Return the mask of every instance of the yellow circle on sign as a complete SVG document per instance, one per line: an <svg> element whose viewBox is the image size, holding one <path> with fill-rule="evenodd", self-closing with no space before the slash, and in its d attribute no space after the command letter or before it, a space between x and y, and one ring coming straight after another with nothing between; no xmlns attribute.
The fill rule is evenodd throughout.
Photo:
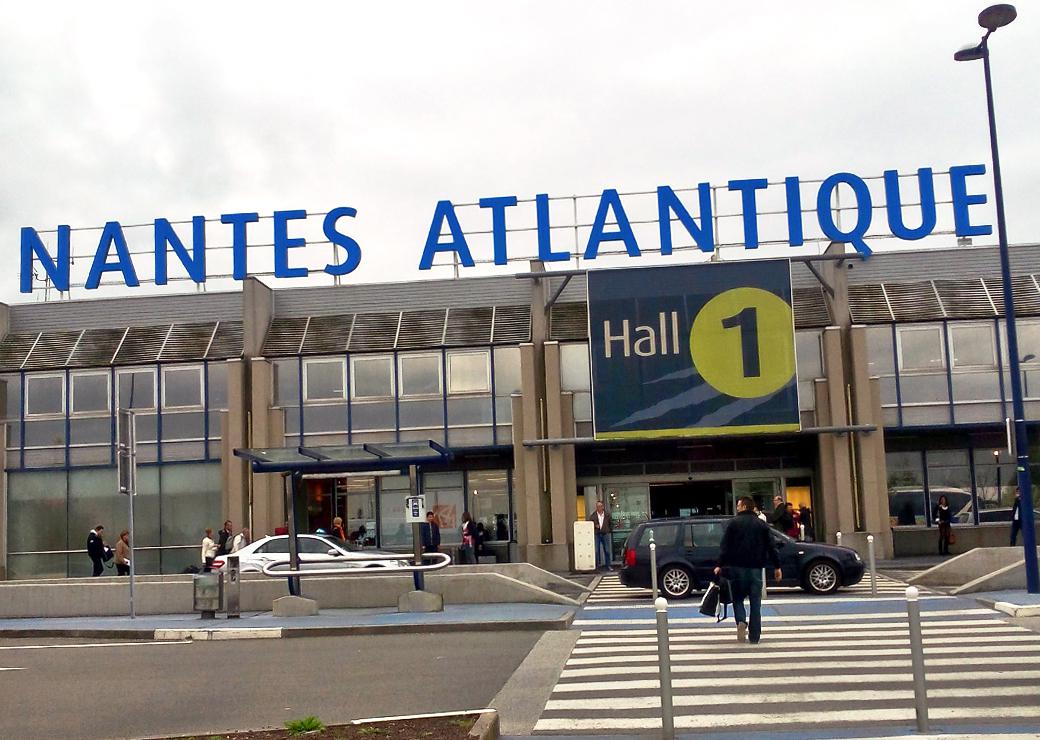
<svg viewBox="0 0 1040 740"><path fill-rule="evenodd" d="M755 287L742 287L726 291L709 300L696 316L690 334L690 351L694 365L705 381L721 393L738 398L756 398L770 395L788 383L795 374L792 307L776 294Z"/></svg>

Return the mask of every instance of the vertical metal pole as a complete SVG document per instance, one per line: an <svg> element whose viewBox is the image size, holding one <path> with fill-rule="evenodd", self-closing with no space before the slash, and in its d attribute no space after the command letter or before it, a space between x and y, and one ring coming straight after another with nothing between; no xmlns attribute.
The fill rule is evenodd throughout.
<svg viewBox="0 0 1040 740"><path fill-rule="evenodd" d="M412 527L414 562L418 566L423 564L421 522L413 522ZM411 465L409 468L409 496L414 497L419 495L418 490L418 475L417 466ZM413 571L413 582L416 591L424 591L424 574L419 571Z"/></svg>
<svg viewBox="0 0 1040 740"><path fill-rule="evenodd" d="M291 475L291 483L287 505L290 566L291 570L295 571L299 569L299 558L297 532L298 523L297 519L296 502L302 488L302 474L294 471ZM289 576L288 583L290 595L297 596L301 595L299 576Z"/></svg>
<svg viewBox="0 0 1040 740"><path fill-rule="evenodd" d="M877 596L877 581L876 564L874 540L874 535L868 535L867 537L869 565L870 570L871 588L872 596Z"/></svg>
<svg viewBox="0 0 1040 740"><path fill-rule="evenodd" d="M836 542L837 546L841 546L842 544L842 535L841 531L837 531L839 532L836 532Z"/></svg>
<svg viewBox="0 0 1040 740"><path fill-rule="evenodd" d="M659 595L656 556L656 544L651 533L649 548L650 552L650 564L652 588L652 597L656 604L656 601Z"/></svg>
<svg viewBox="0 0 1040 740"><path fill-rule="evenodd" d="M674 740L674 725L668 627L667 602L664 598L657 598L655 601L661 700L662 718L662 737L666 740Z"/></svg>
<svg viewBox="0 0 1040 740"><path fill-rule="evenodd" d="M135 606L135 569L136 555L134 551L135 537L134 500L136 496L136 491L132 489L129 493L129 535L130 547L129 570L129 610L131 619L136 619ZM131 465L133 464L131 456Z"/></svg>
<svg viewBox="0 0 1040 740"><path fill-rule="evenodd" d="M982 41L985 81L996 207L999 245L1007 335L1014 424L1016 469L1020 494L1020 519L1024 550L1027 591L1032 594L1040 593L1040 570L1037 558L1034 508L1028 450L1028 438L1025 417L1022 383L1005 216L1000 166L996 130L987 33Z"/></svg>
<svg viewBox="0 0 1040 740"><path fill-rule="evenodd" d="M929 729L923 643L922 639L919 595L917 587L909 586L905 592L907 604L912 665L913 669L916 720L918 732L926 733Z"/></svg>

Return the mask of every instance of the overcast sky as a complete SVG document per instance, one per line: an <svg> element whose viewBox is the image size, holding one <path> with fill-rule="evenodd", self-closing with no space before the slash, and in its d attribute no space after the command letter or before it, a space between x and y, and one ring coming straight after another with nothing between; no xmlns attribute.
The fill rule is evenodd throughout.
<svg viewBox="0 0 1040 740"><path fill-rule="evenodd" d="M630 192L752 177L820 179L843 169L862 175L989 162L982 63L954 63L953 51L981 37L975 18L985 2L959 0L838 2L648 2L644 3L339 2L335 3L21 3L4 5L0 34L0 142L4 175L0 183L0 244L11 268L0 275L0 301L36 300L18 293L19 228L96 227L113 220L128 224L238 212L355 207L359 215L340 226L362 245L362 263L345 283L426 278L417 267L437 200L472 202L484 196L597 194L607 187ZM1017 21L990 39L1010 241L1027 242L1040 239L1040 147L1037 85L1040 17L1024 2ZM127 229L132 249L151 250L151 229ZM93 253L99 232L74 233L74 251ZM486 212L470 208L466 228L490 228ZM256 242L270 242L269 221L256 227ZM207 232L211 243L229 242L216 225ZM102 295L78 289L73 297ZM993 222L985 207L978 220Z"/></svg>

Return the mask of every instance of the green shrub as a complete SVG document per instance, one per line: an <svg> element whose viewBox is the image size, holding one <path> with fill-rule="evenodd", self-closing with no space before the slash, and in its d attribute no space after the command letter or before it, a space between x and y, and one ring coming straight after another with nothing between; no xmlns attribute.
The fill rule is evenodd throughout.
<svg viewBox="0 0 1040 740"><path fill-rule="evenodd" d="M289 721L285 723L287 730L290 735L299 735L313 731L321 731L325 729L325 726L321 720L315 716L309 716L301 719Z"/></svg>

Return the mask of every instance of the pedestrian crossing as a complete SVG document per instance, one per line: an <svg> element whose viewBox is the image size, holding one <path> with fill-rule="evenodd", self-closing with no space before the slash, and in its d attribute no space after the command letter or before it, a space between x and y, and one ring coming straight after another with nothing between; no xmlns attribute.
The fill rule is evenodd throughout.
<svg viewBox="0 0 1040 740"><path fill-rule="evenodd" d="M826 730L836 737L869 727L876 735L897 734L914 726L915 710L906 608L890 597L904 595L905 585L888 579L873 599L868 588L831 597L769 592L775 607L764 615L761 645L738 644L732 619L720 623L694 614L695 602L670 603L670 650L676 732L751 734ZM930 720L948 730L971 727L971 735L985 734L984 730L1040 732L1040 635L1002 619L991 610L973 607L975 603L934 595L921 603ZM642 605L616 595L616 577L602 579L575 625L583 629L535 726L534 734L655 734L661 726L657 640L649 591L644 592Z"/></svg>
<svg viewBox="0 0 1040 740"><path fill-rule="evenodd" d="M586 601L586 605L620 604L652 600L652 590L643 588L631 588L621 583L616 573L610 573L602 576L594 591ZM861 582L853 586L841 589L834 593L814 597L821 599L850 598L860 599L871 596L870 577L868 573ZM906 584L884 576L878 575L877 580L878 597L905 598ZM769 600L778 601L794 598L800 603L806 603L807 594L799 589L770 587L768 591L767 604ZM698 598L696 594L691 598Z"/></svg>

